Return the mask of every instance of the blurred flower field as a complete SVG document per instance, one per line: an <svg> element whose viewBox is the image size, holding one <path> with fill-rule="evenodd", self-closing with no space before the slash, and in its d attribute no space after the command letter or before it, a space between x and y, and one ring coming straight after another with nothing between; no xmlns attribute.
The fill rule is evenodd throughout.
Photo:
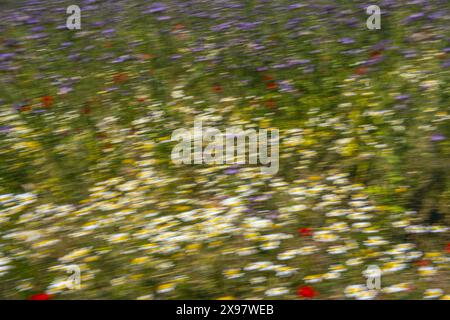
<svg viewBox="0 0 450 320"><path fill-rule="evenodd" d="M266 0L56 1L0 1L0 299L26 299L36 294L60 299L450 299L449 174L450 32L449 1L396 1ZM196 116L203 116L208 125L223 129L237 124L249 128L278 128L280 132L280 171L274 176L263 174L256 165L174 165L171 160L171 134L176 128L191 127ZM381 30L367 30L365 8L370 4L381 6ZM381 290L368 290L364 271L372 264L382 269ZM81 30L66 30L67 6L75 4L81 7ZM81 289L66 289L67 265L80 266Z"/></svg>

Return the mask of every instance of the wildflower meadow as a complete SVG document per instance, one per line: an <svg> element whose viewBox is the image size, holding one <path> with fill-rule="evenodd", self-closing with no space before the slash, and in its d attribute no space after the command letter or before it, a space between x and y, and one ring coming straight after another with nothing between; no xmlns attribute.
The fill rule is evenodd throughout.
<svg viewBox="0 0 450 320"><path fill-rule="evenodd" d="M32 0L16 1L0 0L0 299L364 299L450 299L450 142L449 110L450 98L450 5L448 1L270 0ZM242 138L241 161L228 161L226 138ZM176 138L186 142L179 151L189 161L175 161ZM192 131L198 118L203 122L199 135ZM208 149L203 142L207 139L216 140ZM240 135L228 129L238 127Z"/></svg>

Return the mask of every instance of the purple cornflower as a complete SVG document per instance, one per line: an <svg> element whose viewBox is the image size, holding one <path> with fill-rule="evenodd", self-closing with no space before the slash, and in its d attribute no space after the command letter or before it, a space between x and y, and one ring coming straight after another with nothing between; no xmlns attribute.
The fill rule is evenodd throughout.
<svg viewBox="0 0 450 320"><path fill-rule="evenodd" d="M163 12L167 10L167 6L165 4L161 3L157 2L159 3L155 3L148 8L144 13L152 13L150 14L156 13Z"/></svg>
<svg viewBox="0 0 450 320"><path fill-rule="evenodd" d="M351 44L355 42L355 40L351 38L345 37L346 38L341 38L339 41L340 43L345 44Z"/></svg>
<svg viewBox="0 0 450 320"><path fill-rule="evenodd" d="M233 175L238 173L239 171L239 169L237 168L229 168L227 169L223 172L227 175Z"/></svg>
<svg viewBox="0 0 450 320"><path fill-rule="evenodd" d="M401 94L403 95L399 95L395 97L395 99L401 101L401 100L405 100L409 99L410 96L406 94Z"/></svg>
<svg viewBox="0 0 450 320"><path fill-rule="evenodd" d="M444 140L447 138L442 134L435 134L431 136L431 141L435 142L439 142Z"/></svg>

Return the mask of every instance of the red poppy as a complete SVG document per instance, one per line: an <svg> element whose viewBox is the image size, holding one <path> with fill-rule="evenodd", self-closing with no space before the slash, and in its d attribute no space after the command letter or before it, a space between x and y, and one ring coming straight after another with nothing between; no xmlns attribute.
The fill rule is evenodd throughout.
<svg viewBox="0 0 450 320"><path fill-rule="evenodd" d="M356 74L359 75L363 75L367 73L368 72L368 68L366 67L358 67L355 71Z"/></svg>
<svg viewBox="0 0 450 320"><path fill-rule="evenodd" d="M107 135L103 133L99 132L101 133L98 133L96 134L96 138L99 140L106 139L107 137Z"/></svg>
<svg viewBox="0 0 450 320"><path fill-rule="evenodd" d="M31 296L29 299L30 300L49 300L53 297L51 295L44 293L39 293L41 294L36 294Z"/></svg>
<svg viewBox="0 0 450 320"><path fill-rule="evenodd" d="M115 75L114 74L113 81L116 83L120 83L125 81L128 80L128 75L125 73L119 73Z"/></svg>
<svg viewBox="0 0 450 320"><path fill-rule="evenodd" d="M44 107L49 107L53 104L54 100L52 96L45 96L41 98L41 103L42 103Z"/></svg>
<svg viewBox="0 0 450 320"><path fill-rule="evenodd" d="M274 89L275 89L279 86L274 82L270 82L266 84L266 87L271 90Z"/></svg>
<svg viewBox="0 0 450 320"><path fill-rule="evenodd" d="M266 107L270 109L272 109L276 107L276 104L274 100L270 99L269 101L268 99L265 103Z"/></svg>
<svg viewBox="0 0 450 320"><path fill-rule="evenodd" d="M315 297L318 293L310 286L303 286L298 289L297 294L300 297L307 298L311 298Z"/></svg>
<svg viewBox="0 0 450 320"><path fill-rule="evenodd" d="M221 86L216 84L216 85L213 86L213 91L217 93L218 93L222 92L222 88Z"/></svg>
<svg viewBox="0 0 450 320"><path fill-rule="evenodd" d="M22 112L30 111L31 110L31 106L27 105L23 106L20 108L21 113Z"/></svg>
<svg viewBox="0 0 450 320"><path fill-rule="evenodd" d="M263 78L264 81L269 81L273 80L273 77L269 75L264 75Z"/></svg>
<svg viewBox="0 0 450 320"><path fill-rule="evenodd" d="M374 59L373 60L380 58L382 55L381 51L375 51L370 54L370 59Z"/></svg>
<svg viewBox="0 0 450 320"><path fill-rule="evenodd" d="M90 114L91 112L91 108L88 106L86 106L82 108L81 111L82 114Z"/></svg>
<svg viewBox="0 0 450 320"><path fill-rule="evenodd" d="M431 263L427 260L419 260L421 261L417 261L415 264L418 266L426 266L430 264Z"/></svg>
<svg viewBox="0 0 450 320"><path fill-rule="evenodd" d="M300 228L298 231L301 236L311 236L312 234L312 229L310 228Z"/></svg>
<svg viewBox="0 0 450 320"><path fill-rule="evenodd" d="M152 58L153 56L150 54L143 53L145 54L141 54L140 57L142 60L148 60Z"/></svg>
<svg viewBox="0 0 450 320"><path fill-rule="evenodd" d="M445 251L448 253L450 253L450 244L449 242L446 246Z"/></svg>

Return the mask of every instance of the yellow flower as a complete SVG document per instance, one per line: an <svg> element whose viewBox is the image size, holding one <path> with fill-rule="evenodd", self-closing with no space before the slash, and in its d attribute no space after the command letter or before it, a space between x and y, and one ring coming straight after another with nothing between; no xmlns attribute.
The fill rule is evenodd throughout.
<svg viewBox="0 0 450 320"><path fill-rule="evenodd" d="M426 252L424 258L426 259L430 259L441 256L441 253L439 252L428 252L427 254Z"/></svg>
<svg viewBox="0 0 450 320"><path fill-rule="evenodd" d="M79 249L75 250L61 258L60 257L60 261L64 262L68 262L84 256L88 254L91 250L90 248L81 248L83 249Z"/></svg>
<svg viewBox="0 0 450 320"><path fill-rule="evenodd" d="M128 234L124 233L119 233L121 234L116 234L111 236L109 240L110 242L115 243L119 243L124 242L128 240Z"/></svg>
<svg viewBox="0 0 450 320"><path fill-rule="evenodd" d="M50 246L56 243L60 242L61 241L56 239L54 240L46 240L36 243L31 246L34 246L32 247L37 249L40 248Z"/></svg>
<svg viewBox="0 0 450 320"><path fill-rule="evenodd" d="M201 244L199 243L193 243L188 245L187 244L186 249L188 252L197 251L201 248Z"/></svg>
<svg viewBox="0 0 450 320"><path fill-rule="evenodd" d="M150 259L146 256L142 257L134 258L131 262L131 264L135 264L134 265L138 264L142 264L148 261Z"/></svg>
<svg viewBox="0 0 450 320"><path fill-rule="evenodd" d="M245 239L248 240L258 240L259 236L259 234L257 233L246 233L244 236Z"/></svg>
<svg viewBox="0 0 450 320"><path fill-rule="evenodd" d="M174 290L176 286L176 284L172 283L165 283L167 284L162 284L157 287L157 292L160 293L166 293Z"/></svg>
<svg viewBox="0 0 450 320"><path fill-rule="evenodd" d="M420 267L418 270L420 276L431 276L436 274L437 272L438 271L434 268L430 266L422 266L424 267Z"/></svg>
<svg viewBox="0 0 450 320"><path fill-rule="evenodd" d="M97 256L92 256L88 257L86 257L86 258L82 260L87 263L95 261L96 261L100 258Z"/></svg>
<svg viewBox="0 0 450 320"><path fill-rule="evenodd" d="M176 206L175 209L176 211L181 212L186 211L192 209L188 206Z"/></svg>
<svg viewBox="0 0 450 320"><path fill-rule="evenodd" d="M239 277L243 276L243 275L238 268L234 268L232 269L228 269L224 271L224 274L226 278L231 279L239 278Z"/></svg>
<svg viewBox="0 0 450 320"><path fill-rule="evenodd" d="M323 276L319 274L317 275L312 275L306 276L302 279L306 282L304 283L314 283L321 282L322 280L322 278Z"/></svg>
<svg viewBox="0 0 450 320"><path fill-rule="evenodd" d="M427 299L432 299L440 297L443 293L443 290L438 288L439 289L427 289L424 294L424 298Z"/></svg>
<svg viewBox="0 0 450 320"><path fill-rule="evenodd" d="M132 276L131 274L131 279L134 280L140 280L142 279L144 275L142 274L133 274Z"/></svg>
<svg viewBox="0 0 450 320"><path fill-rule="evenodd" d="M217 298L217 300L235 300L235 297L231 296L225 296Z"/></svg>

